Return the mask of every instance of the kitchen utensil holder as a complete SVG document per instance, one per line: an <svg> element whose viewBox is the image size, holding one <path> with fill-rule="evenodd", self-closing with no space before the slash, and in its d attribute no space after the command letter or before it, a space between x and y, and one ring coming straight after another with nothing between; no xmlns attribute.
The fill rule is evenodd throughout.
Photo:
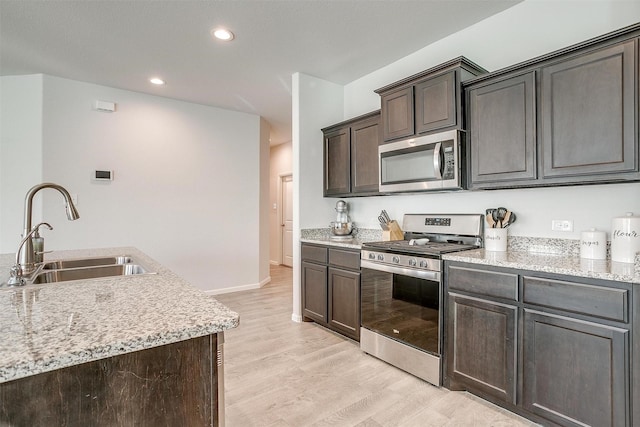
<svg viewBox="0 0 640 427"><path fill-rule="evenodd" d="M487 251L498 251L503 252L507 250L507 242L508 236L507 234L508 230L504 228L485 228L485 237L484 246Z"/></svg>
<svg viewBox="0 0 640 427"><path fill-rule="evenodd" d="M404 239L404 235L402 230L396 221L392 220L392 221L388 222L387 227L388 225L389 230L383 230L382 235L383 241L402 240Z"/></svg>

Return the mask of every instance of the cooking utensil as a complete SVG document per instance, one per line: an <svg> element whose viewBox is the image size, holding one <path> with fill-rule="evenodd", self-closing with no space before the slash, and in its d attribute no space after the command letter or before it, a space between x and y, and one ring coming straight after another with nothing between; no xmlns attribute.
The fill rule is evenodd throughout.
<svg viewBox="0 0 640 427"><path fill-rule="evenodd" d="M387 225L386 224L389 222L382 216L384 215L380 215L379 214L378 219L380 223L381 224Z"/></svg>
<svg viewBox="0 0 640 427"><path fill-rule="evenodd" d="M507 210L502 220L501 228L506 228L508 227L511 216L511 211Z"/></svg>
<svg viewBox="0 0 640 427"><path fill-rule="evenodd" d="M516 214L510 211L509 212L509 218L507 222L503 224L503 228L507 228L508 227L516 221Z"/></svg>
<svg viewBox="0 0 640 427"><path fill-rule="evenodd" d="M387 210L383 210L382 209L381 214L385 219L387 224L391 222L391 220L389 216L386 211Z"/></svg>
<svg viewBox="0 0 640 427"><path fill-rule="evenodd" d="M486 221L490 228L495 228L496 223L495 222L493 215L494 215L495 209L488 209L487 208L485 217Z"/></svg>
<svg viewBox="0 0 640 427"><path fill-rule="evenodd" d="M496 210L496 219L497 227L499 228L503 228L502 223L508 210L506 208L502 207L498 207Z"/></svg>

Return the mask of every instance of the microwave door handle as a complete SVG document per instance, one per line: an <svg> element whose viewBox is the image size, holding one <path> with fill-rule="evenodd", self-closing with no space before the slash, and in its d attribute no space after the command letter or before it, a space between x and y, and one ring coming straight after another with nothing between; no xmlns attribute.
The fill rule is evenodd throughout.
<svg viewBox="0 0 640 427"><path fill-rule="evenodd" d="M441 142L437 142L435 146L433 157L433 161L434 169L436 176L437 180L442 180L442 176L441 163L440 159L441 157L440 152L441 154Z"/></svg>

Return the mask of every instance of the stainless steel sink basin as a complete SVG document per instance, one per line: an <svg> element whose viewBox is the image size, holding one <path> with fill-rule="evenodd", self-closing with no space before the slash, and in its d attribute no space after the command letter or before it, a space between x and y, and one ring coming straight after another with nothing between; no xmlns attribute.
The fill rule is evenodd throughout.
<svg viewBox="0 0 640 427"><path fill-rule="evenodd" d="M135 263L132 257L128 256L114 256L110 257L102 257L92 258L74 259L53 261L45 263L42 270L54 270L74 268L98 266L111 265L121 265Z"/></svg>
<svg viewBox="0 0 640 427"><path fill-rule="evenodd" d="M32 283L36 284L49 283L77 280L83 280L100 278L118 276L128 276L144 274L153 274L138 264L125 263L123 264L97 266L77 268L71 268L43 271L34 277Z"/></svg>

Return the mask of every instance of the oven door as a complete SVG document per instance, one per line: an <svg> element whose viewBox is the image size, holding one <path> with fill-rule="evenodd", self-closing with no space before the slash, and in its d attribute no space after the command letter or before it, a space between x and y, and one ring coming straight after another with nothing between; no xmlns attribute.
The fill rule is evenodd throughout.
<svg viewBox="0 0 640 427"><path fill-rule="evenodd" d="M415 270L392 266L376 264L362 259L361 264L361 323L363 328L423 351L440 356L441 293L440 272Z"/></svg>

